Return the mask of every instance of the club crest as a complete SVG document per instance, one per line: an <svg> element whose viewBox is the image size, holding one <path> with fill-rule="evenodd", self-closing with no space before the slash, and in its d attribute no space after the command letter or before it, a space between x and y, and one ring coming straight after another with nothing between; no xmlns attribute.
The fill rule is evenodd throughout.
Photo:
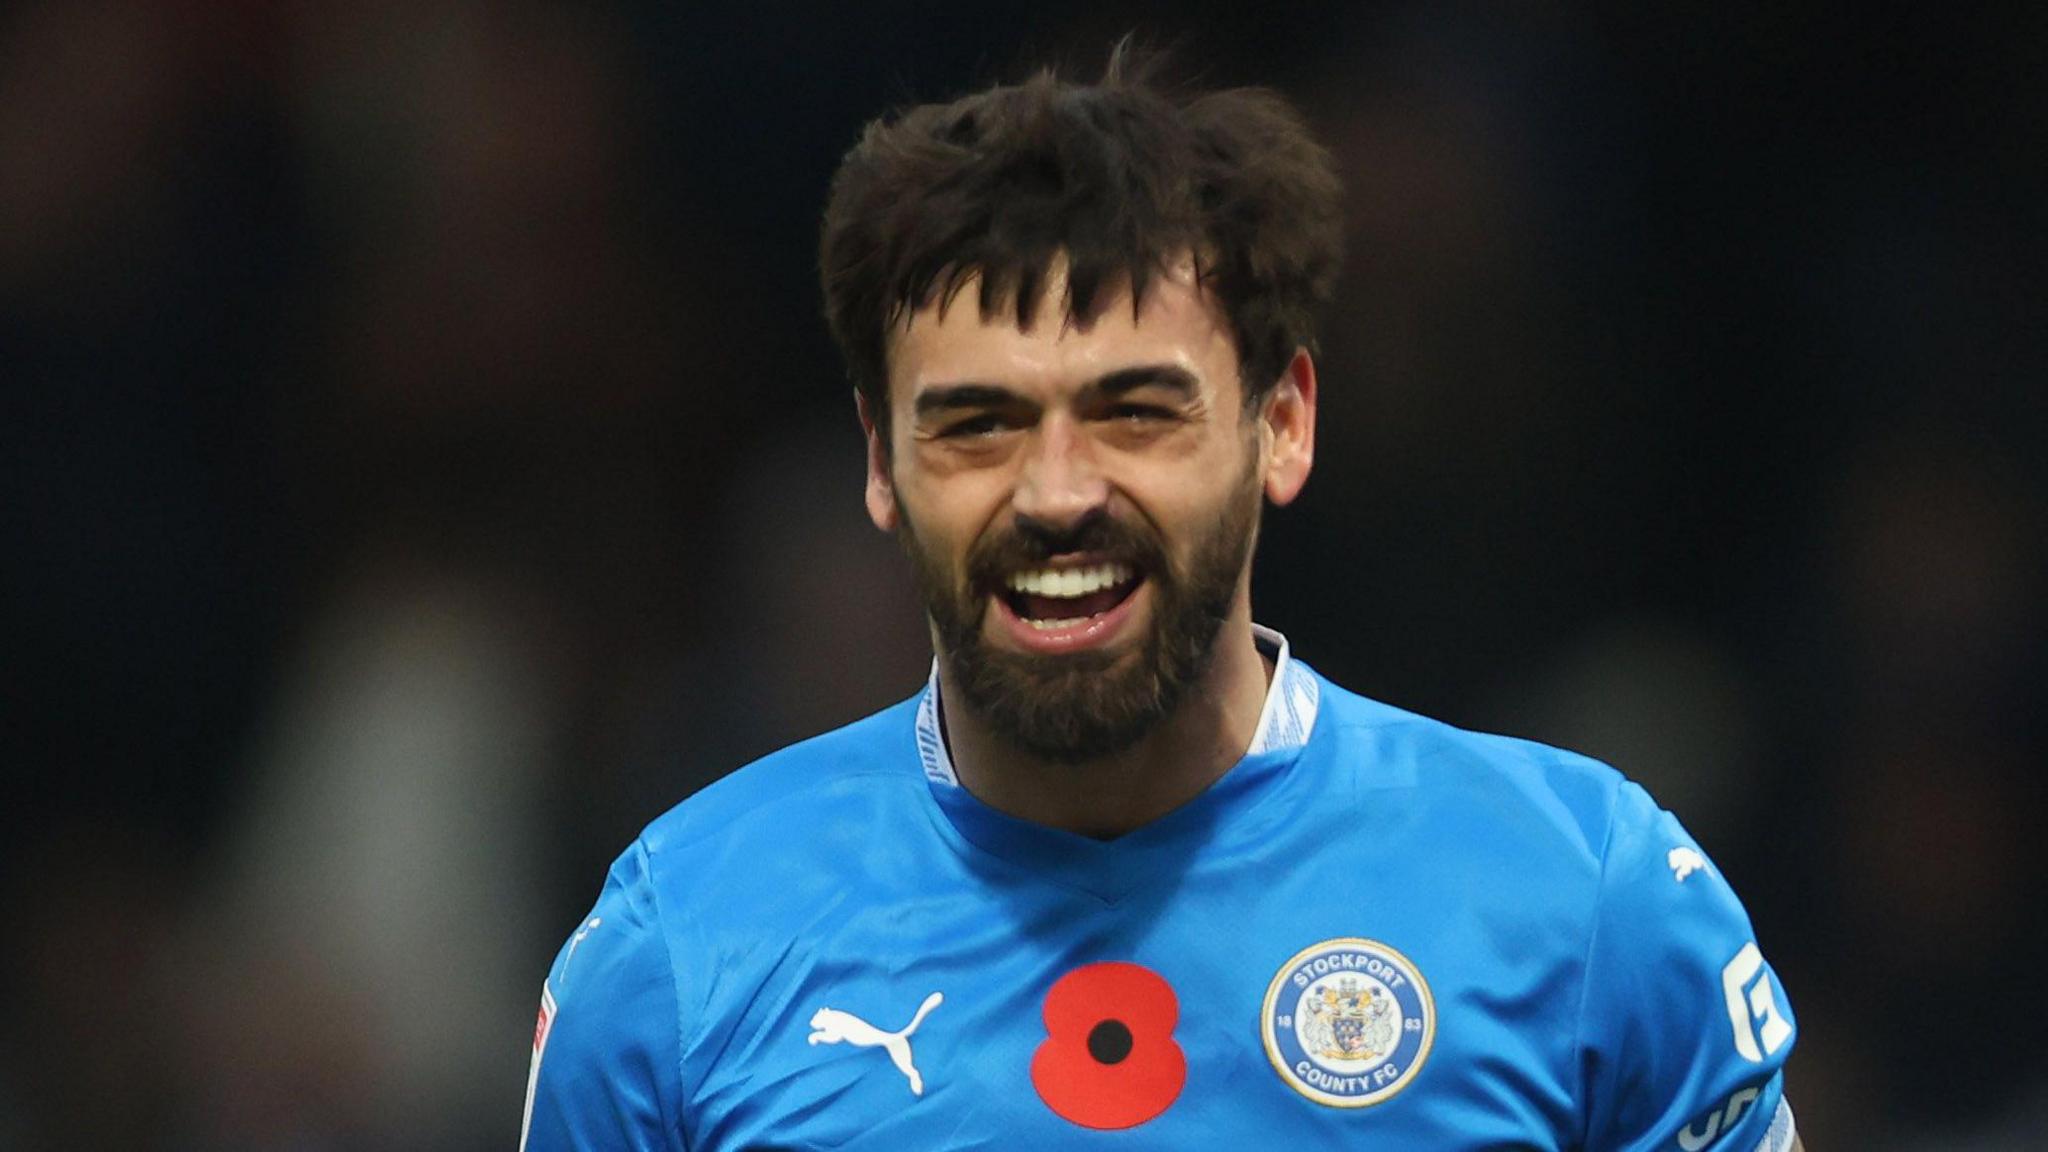
<svg viewBox="0 0 2048 1152"><path fill-rule="evenodd" d="M1267 1055L1285 1083L1309 1099L1336 1107L1362 1107L1384 1102L1405 1088L1425 1061L1434 1040L1434 1003L1425 980L1407 957L1381 943L1361 938L1336 938L1308 947L1284 964L1270 985L1262 1008L1261 1031Z"/></svg>

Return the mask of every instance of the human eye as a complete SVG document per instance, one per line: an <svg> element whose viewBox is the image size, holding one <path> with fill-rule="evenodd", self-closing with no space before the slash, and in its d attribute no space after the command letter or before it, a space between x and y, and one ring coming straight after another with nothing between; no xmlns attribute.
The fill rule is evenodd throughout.
<svg viewBox="0 0 2048 1152"><path fill-rule="evenodd" d="M1110 418L1116 421L1131 424L1145 424L1165 421L1171 419L1174 415L1172 411L1159 405L1133 402L1124 402L1113 405L1109 412Z"/></svg>
<svg viewBox="0 0 2048 1152"><path fill-rule="evenodd" d="M1011 427L1011 422L1001 414L992 412L972 414L944 425L939 431L941 438L967 440L991 437Z"/></svg>
<svg viewBox="0 0 2048 1152"><path fill-rule="evenodd" d="M1183 414L1180 409L1160 402L1124 399L1107 406L1097 416L1105 430L1126 436L1150 439L1166 433L1183 421Z"/></svg>

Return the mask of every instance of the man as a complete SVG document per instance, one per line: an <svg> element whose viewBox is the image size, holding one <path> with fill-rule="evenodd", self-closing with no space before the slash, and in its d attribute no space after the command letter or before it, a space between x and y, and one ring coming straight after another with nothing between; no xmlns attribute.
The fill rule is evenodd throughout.
<svg viewBox="0 0 2048 1152"><path fill-rule="evenodd" d="M839 170L825 218L822 266L830 320L851 367L868 448L866 510L901 539L928 608L936 660L926 690L904 704L752 764L658 819L626 853L546 978L528 1102L527 1149L1379 1148L1780 1149L1797 1146L1780 1085L1794 1025L1739 903L1679 823L1611 769L1541 745L1467 733L1344 692L1293 657L1287 640L1252 623L1249 568L1262 505L1294 500L1311 471L1318 389L1309 322L1337 267L1338 190L1324 154L1278 98L1253 91L1177 97L1115 65L1100 86L1040 78L873 124Z"/></svg>

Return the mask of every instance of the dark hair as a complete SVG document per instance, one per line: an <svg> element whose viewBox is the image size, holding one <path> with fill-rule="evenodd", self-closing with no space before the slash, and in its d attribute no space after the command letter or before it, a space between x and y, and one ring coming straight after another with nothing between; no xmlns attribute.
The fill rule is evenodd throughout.
<svg viewBox="0 0 2048 1152"><path fill-rule="evenodd" d="M1312 312L1330 296L1342 250L1339 187L1327 154L1282 97L1260 88L1185 94L1156 84L1157 58L1139 59L1119 45L1100 84L1069 83L1047 71L1015 86L998 86L944 105L923 105L869 123L835 175L822 228L821 271L828 321L857 386L880 417L887 413L886 342L888 327L928 303L946 304L977 274L982 314L1011 303L1021 327L1032 323L1049 265L1062 252L1069 261L1065 320L1086 323L1116 288L1128 284L1135 307L1160 269L1192 253L1199 281L1216 295L1233 328L1248 401L1270 390L1298 346L1313 347Z"/></svg>

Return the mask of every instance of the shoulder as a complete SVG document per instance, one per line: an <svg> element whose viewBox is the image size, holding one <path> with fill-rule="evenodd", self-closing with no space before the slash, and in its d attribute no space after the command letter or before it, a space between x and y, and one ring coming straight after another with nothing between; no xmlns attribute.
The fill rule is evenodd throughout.
<svg viewBox="0 0 2048 1152"><path fill-rule="evenodd" d="M1372 789L1403 789L1399 801L1381 806L1416 824L1407 843L1428 846L1430 873L1458 890L1465 921L1507 927L1517 950L1540 938L1554 942L1553 958L1576 974L1574 1046L1587 1148L1624 1149L1703 1147L1717 1130L1728 1147L1756 1147L1778 1111L1781 1068L1796 1036L1788 998L1764 959L1741 901L1691 834L1642 787L1595 759L1537 742L1465 730L1352 694L1326 682L1312 746L1335 758L1326 777L1352 781L1369 809Z"/></svg>
<svg viewBox="0 0 2048 1152"><path fill-rule="evenodd" d="M1619 823L1645 821L1648 815L1629 800L1647 796L1618 770L1592 757L1532 740L1469 730L1353 693L1319 676L1321 696L1313 743L1336 758L1339 778L1350 777L1353 787L1366 791L1394 788L1409 792L1409 803L1456 821L1468 840L1491 831L1526 849L1549 849L1597 872Z"/></svg>
<svg viewBox="0 0 2048 1152"><path fill-rule="evenodd" d="M778 750L737 770L670 809L647 825L633 846L645 856L643 882L672 933L688 933L687 950L697 955L726 936L749 939L799 929L807 906L854 887L870 888L876 881L876 850L884 841L904 848L886 857L906 868L922 867L931 806L915 743L917 697L841 728Z"/></svg>
<svg viewBox="0 0 2048 1152"><path fill-rule="evenodd" d="M1402 832L1400 840L1425 859L1433 875L1469 891L1501 897L1497 902L1472 896L1509 925L1536 919L1557 928L1560 943L1582 947L1609 924L1607 956L1624 948L1654 968L1659 947L1701 948L1726 960L1748 939L1748 921L1739 899L1680 820L1622 772L1588 756L1530 740L1466 730L1355 695L1326 682L1311 749L1327 757L1319 786L1346 811L1372 813L1378 830Z"/></svg>
<svg viewBox="0 0 2048 1152"><path fill-rule="evenodd" d="M875 802L875 797L906 794L922 781L915 756L914 731L917 696L847 725L786 747L742 767L681 802L648 824L638 839L659 867L662 860L725 851L741 845L784 840L791 830L827 812L838 816Z"/></svg>
<svg viewBox="0 0 2048 1152"><path fill-rule="evenodd" d="M534 1147L668 1147L665 1134L681 1131L675 1084L687 1081L716 979L744 964L755 948L794 938L807 918L857 871L879 807L904 808L924 783L914 751L915 699L752 762L672 808L647 826L616 860L592 909L562 946L547 980L527 1119Z"/></svg>

